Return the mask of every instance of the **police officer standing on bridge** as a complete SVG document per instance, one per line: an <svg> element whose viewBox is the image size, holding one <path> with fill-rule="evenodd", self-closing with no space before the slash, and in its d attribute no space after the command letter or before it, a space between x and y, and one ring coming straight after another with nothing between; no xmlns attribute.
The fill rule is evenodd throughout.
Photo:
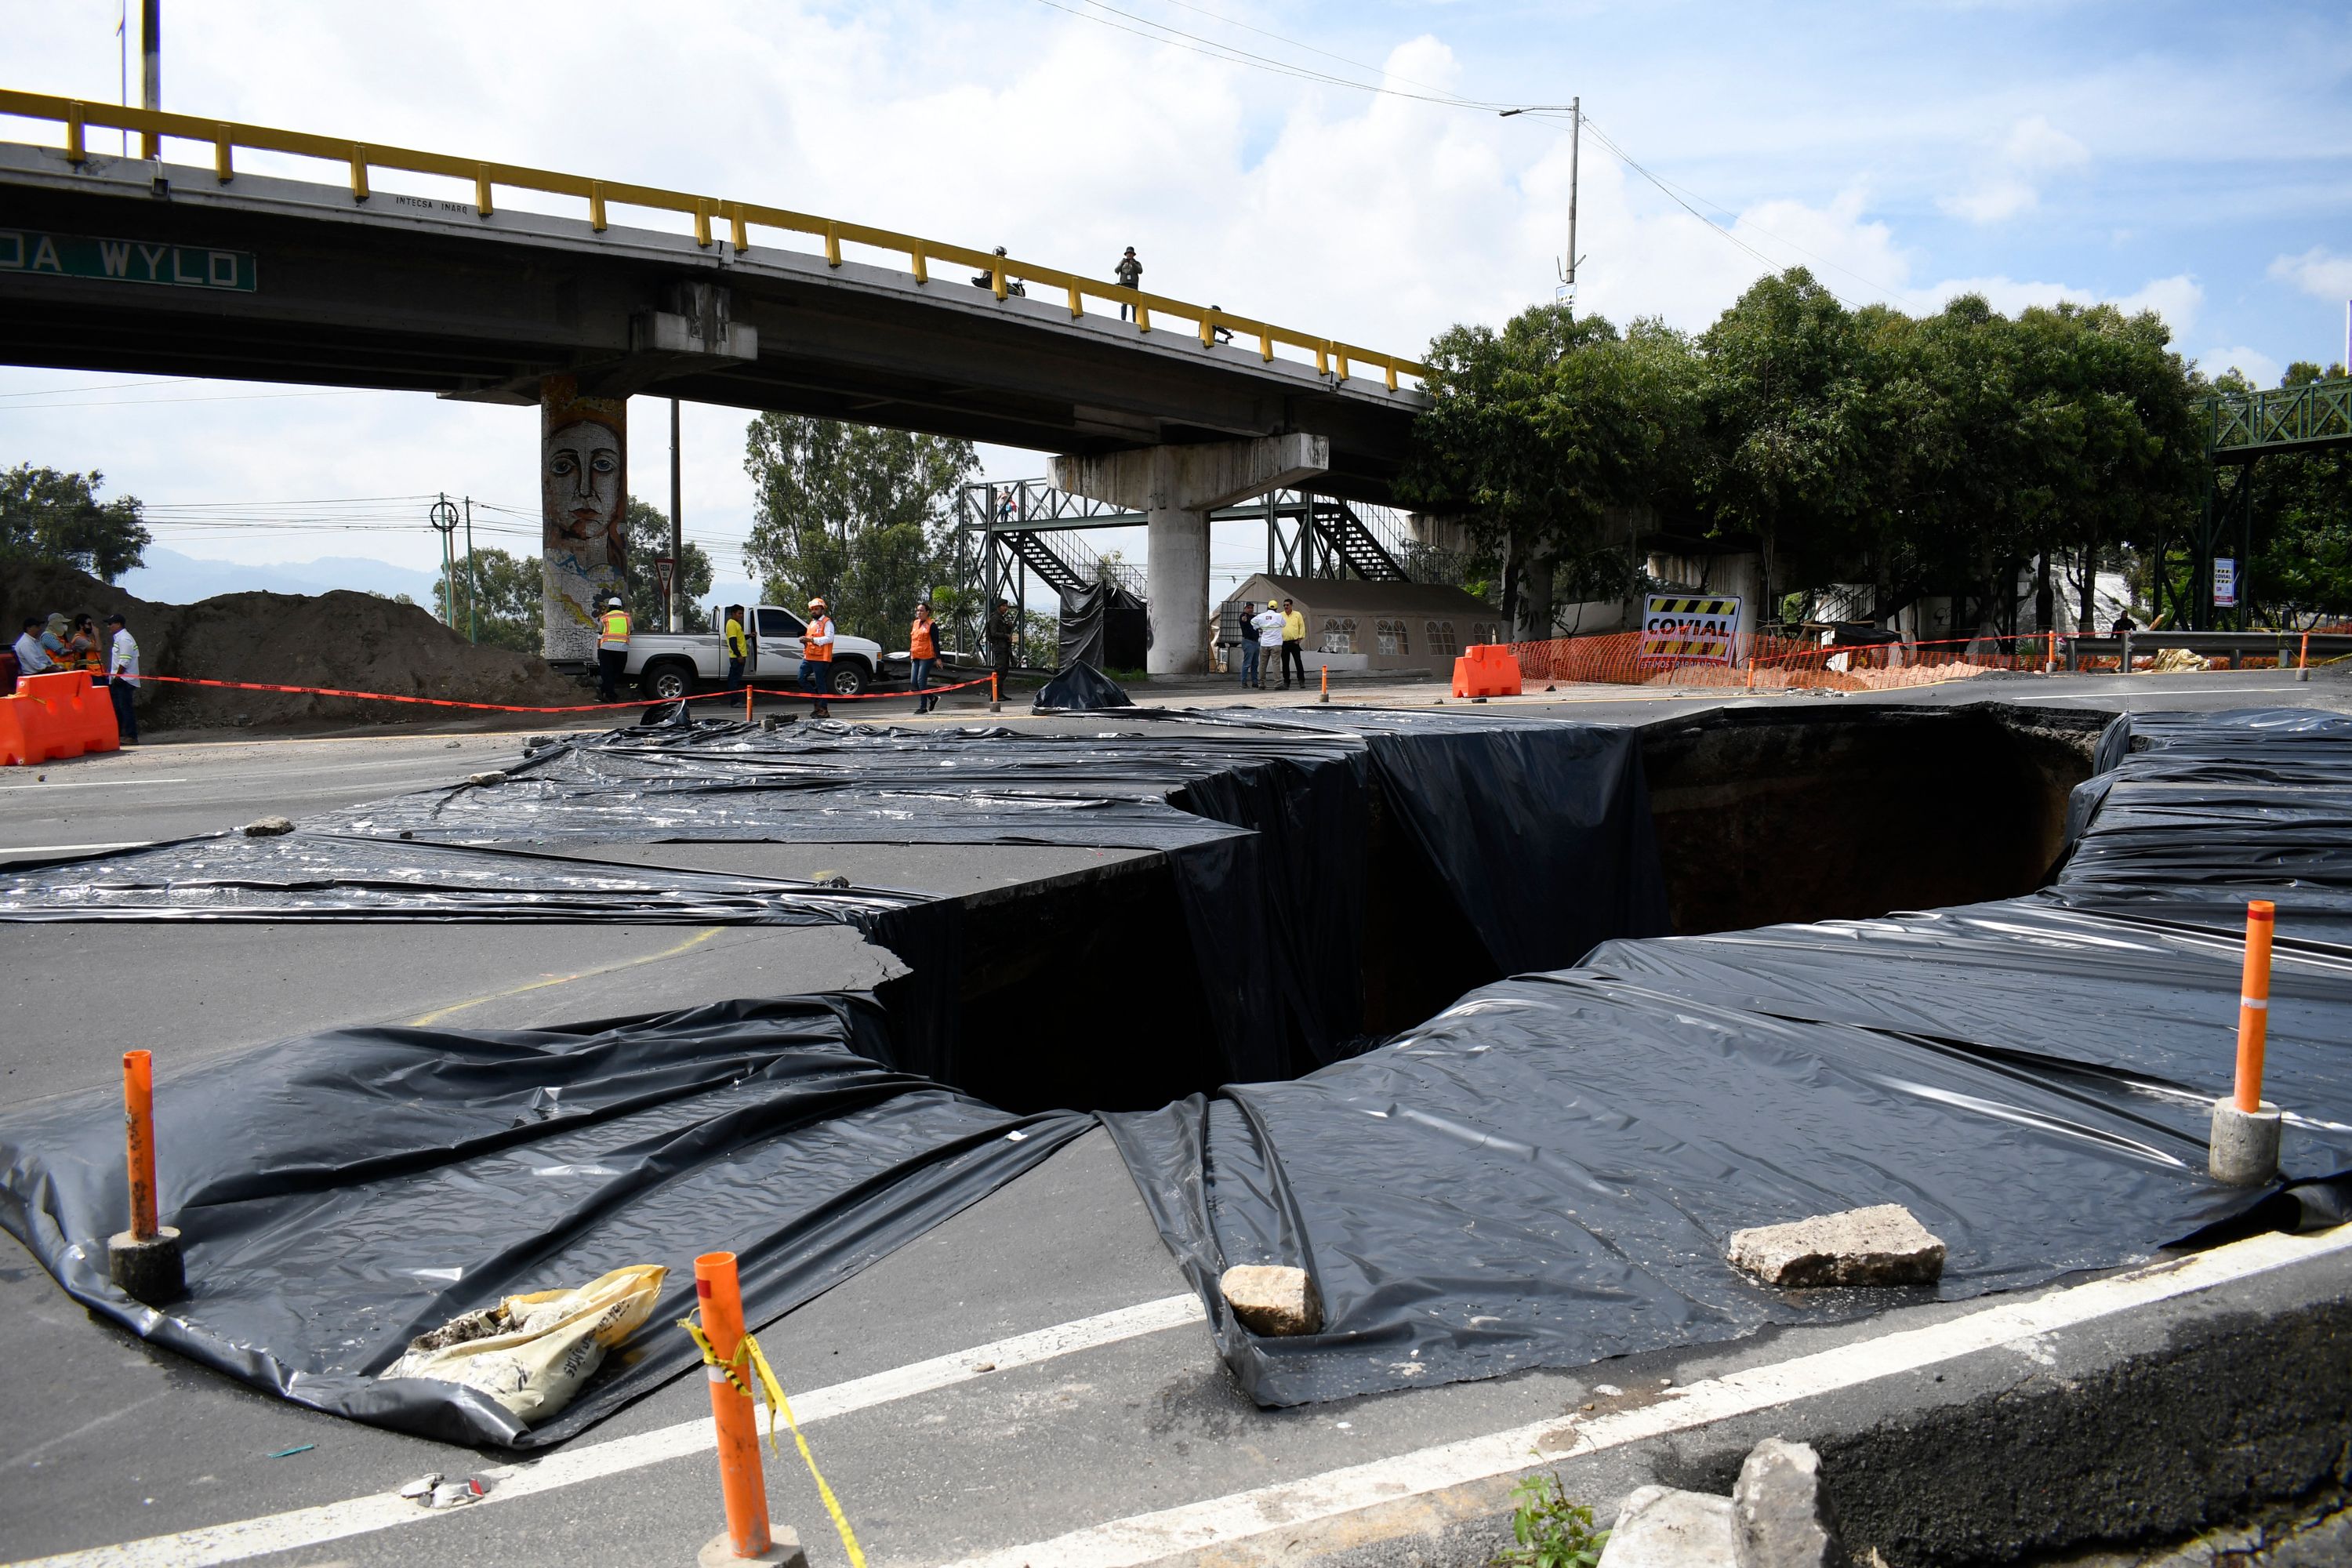
<svg viewBox="0 0 2352 1568"><path fill-rule="evenodd" d="M618 687L625 672L631 628L630 618L619 595L608 598L605 610L598 620L597 663L600 700L606 703L618 702Z"/></svg>

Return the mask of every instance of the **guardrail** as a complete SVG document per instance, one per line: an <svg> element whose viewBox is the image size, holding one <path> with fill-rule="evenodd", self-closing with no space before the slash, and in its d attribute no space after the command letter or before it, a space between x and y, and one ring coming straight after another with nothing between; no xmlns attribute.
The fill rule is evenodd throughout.
<svg viewBox="0 0 2352 1568"><path fill-rule="evenodd" d="M1398 389L1400 374L1422 377L1426 367L1416 362L1223 311L972 248L773 206L373 143L0 89L0 115L62 123L66 157L77 165L87 159L87 132L91 127L139 132L145 158L159 159L166 138L210 144L215 177L224 185L233 181L237 150L309 157L345 165L354 203L370 199L370 170L394 170L472 182L478 214L490 216L500 186L585 200L593 230L604 231L610 207L625 205L690 216L698 247L713 245L715 226L723 225L737 253L749 250L753 226L820 238L828 266L842 266L845 244L904 255L918 283L928 283L932 262L954 263L987 274L995 298L1007 299L1012 280L1064 292L1073 320L1085 316L1088 300L1131 307L1139 333L1150 333L1153 311L1193 323L1202 346L1213 345L1223 334L1254 337L1262 361L1273 362L1278 345L1311 353L1318 372L1347 382L1359 365L1381 370L1390 391Z"/></svg>

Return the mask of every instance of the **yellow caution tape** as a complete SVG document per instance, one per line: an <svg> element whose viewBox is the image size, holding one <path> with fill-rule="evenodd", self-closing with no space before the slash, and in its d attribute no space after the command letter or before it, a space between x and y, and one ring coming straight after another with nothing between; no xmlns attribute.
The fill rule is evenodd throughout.
<svg viewBox="0 0 2352 1568"><path fill-rule="evenodd" d="M719 1368L729 1383L748 1398L756 1397L741 1369L747 1362L766 1393L769 1415L768 1439L772 1452L781 1453L774 1436L775 1421L780 1411L855 1568L866 1568L866 1560L849 1521L814 1461L811 1449L797 1426L784 1392L751 1333L744 1333L731 1360L719 1360L705 1331L690 1319L678 1321L698 1347L706 1365Z"/></svg>

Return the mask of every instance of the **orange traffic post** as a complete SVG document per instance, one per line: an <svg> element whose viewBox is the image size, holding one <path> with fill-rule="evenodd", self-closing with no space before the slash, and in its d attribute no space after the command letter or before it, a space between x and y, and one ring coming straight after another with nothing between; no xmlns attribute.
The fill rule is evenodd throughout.
<svg viewBox="0 0 2352 1568"><path fill-rule="evenodd" d="M163 1306L185 1293L179 1230L159 1225L151 1052L133 1049L122 1058L129 1228L108 1238L109 1271L113 1283L131 1298L151 1306Z"/></svg>
<svg viewBox="0 0 2352 1568"><path fill-rule="evenodd" d="M1327 664L1321 667L1321 687L1319 701L1328 704L1329 699L1328 667Z"/></svg>
<svg viewBox="0 0 2352 1568"><path fill-rule="evenodd" d="M2309 678L2308 647L2310 633L2306 631L2301 634L2296 679L2300 681L2308 681Z"/></svg>
<svg viewBox="0 0 2352 1568"><path fill-rule="evenodd" d="M2269 900L2252 900L2247 910L2233 1100L2240 1111L2253 1112L2261 1108L2273 939L2275 921L2275 905Z"/></svg>
<svg viewBox="0 0 2352 1568"><path fill-rule="evenodd" d="M2247 906L2233 1093L2215 1103L2209 1150L2209 1172L2215 1179L2237 1185L2266 1184L2277 1173L2282 1127L2280 1110L2262 1098L2275 906L2269 900L2251 900Z"/></svg>
<svg viewBox="0 0 2352 1568"><path fill-rule="evenodd" d="M744 1330L736 1255L730 1251L698 1255L695 1261L696 1289L703 1335L714 1364L706 1366L717 1434L717 1446L727 1531L704 1547L702 1561L759 1560L773 1552L754 1407L746 1373L738 1371Z"/></svg>
<svg viewBox="0 0 2352 1568"><path fill-rule="evenodd" d="M991 691L991 700L990 710L992 713L1002 712L1002 696L999 674L992 670L990 677Z"/></svg>
<svg viewBox="0 0 2352 1568"><path fill-rule="evenodd" d="M744 690L744 720L747 724L753 721L753 689L748 681Z"/></svg>

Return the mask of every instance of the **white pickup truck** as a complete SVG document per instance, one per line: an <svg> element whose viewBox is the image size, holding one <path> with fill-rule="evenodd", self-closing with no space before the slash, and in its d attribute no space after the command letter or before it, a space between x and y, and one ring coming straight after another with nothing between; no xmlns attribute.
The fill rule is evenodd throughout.
<svg viewBox="0 0 2352 1568"><path fill-rule="evenodd" d="M625 672L646 697L680 698L723 683L729 664L720 632L698 634L632 633ZM746 678L754 684L798 688L804 623L800 616L781 607L762 605L750 610L745 629L751 647L746 664ZM833 692L847 697L871 689L880 681L904 679L909 675L905 653L887 654L876 642L835 631L833 663ZM724 626L723 606L711 606L711 625Z"/></svg>

